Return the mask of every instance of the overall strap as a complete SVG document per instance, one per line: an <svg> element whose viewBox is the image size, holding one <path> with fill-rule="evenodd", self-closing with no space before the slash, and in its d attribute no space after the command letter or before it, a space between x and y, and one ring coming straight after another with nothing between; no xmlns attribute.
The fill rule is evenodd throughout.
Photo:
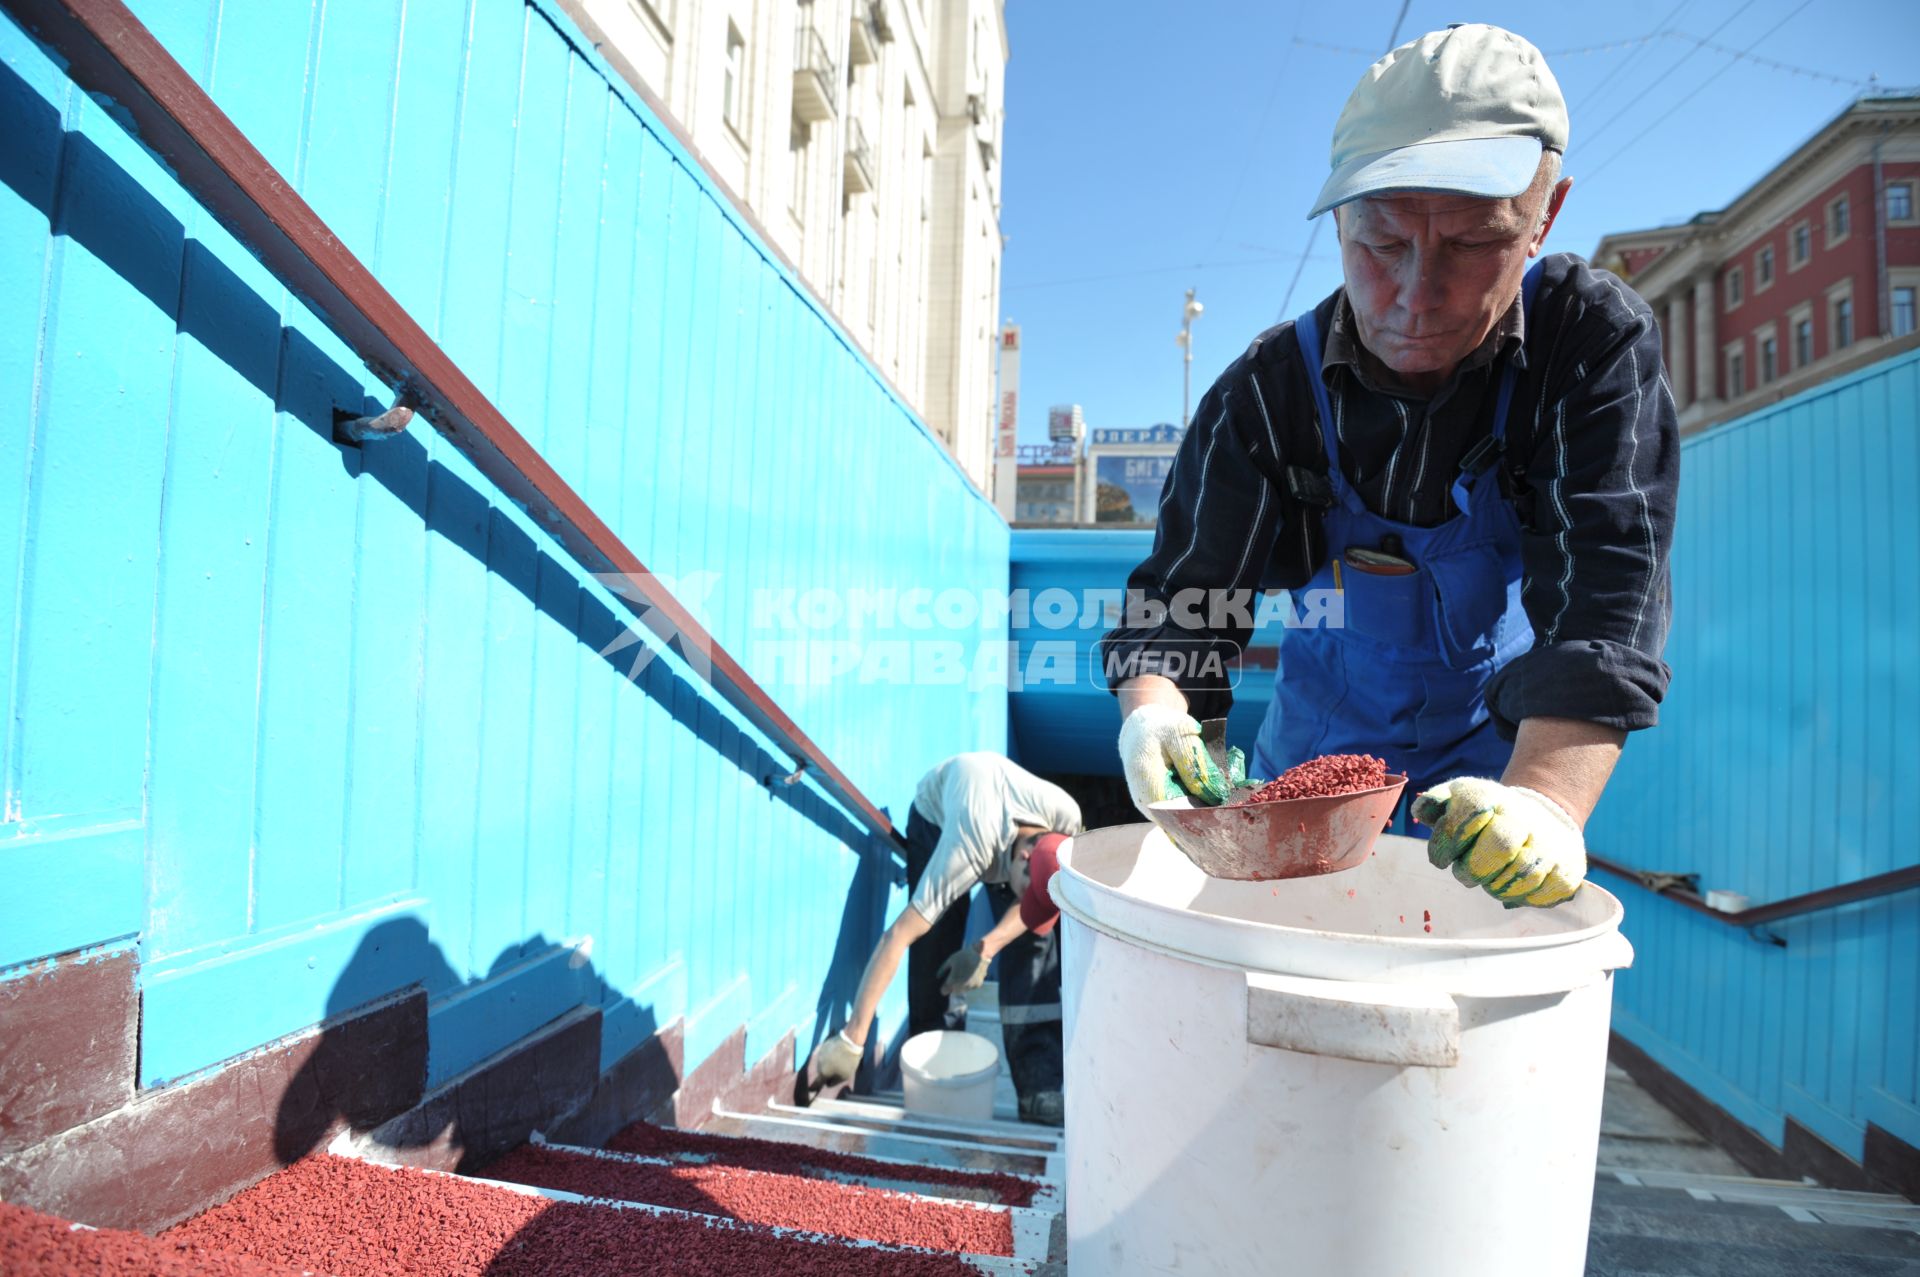
<svg viewBox="0 0 1920 1277"><path fill-rule="evenodd" d="M1508 358L1500 375L1491 434L1462 458L1459 473L1451 488L1455 504L1461 513L1470 515L1472 494L1480 476L1490 470L1504 451L1507 422L1518 378L1518 367L1512 358ZM1534 331L1533 308L1545 259L1530 267L1523 278L1522 299L1525 332L1530 335Z"/></svg>
<svg viewBox="0 0 1920 1277"><path fill-rule="evenodd" d="M1324 347L1314 308L1310 308L1295 320L1295 333L1302 355L1306 377L1312 392L1328 461L1327 479L1339 501L1351 511L1365 514L1364 502L1346 481L1340 465L1337 433L1329 398L1321 372Z"/></svg>

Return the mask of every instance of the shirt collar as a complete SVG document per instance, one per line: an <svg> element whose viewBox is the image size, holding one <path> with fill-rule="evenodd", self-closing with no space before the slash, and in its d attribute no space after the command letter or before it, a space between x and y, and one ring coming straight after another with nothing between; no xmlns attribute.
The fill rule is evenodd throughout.
<svg viewBox="0 0 1920 1277"><path fill-rule="evenodd" d="M1441 397L1445 390L1429 395L1414 391L1362 345L1345 288L1336 293L1335 307L1328 329L1321 369L1323 377L1334 365L1346 366L1367 390L1403 398L1424 400ZM1462 361L1445 387L1450 390L1464 373L1490 365L1501 354L1510 353L1517 367L1524 368L1525 309L1518 295L1481 344Z"/></svg>

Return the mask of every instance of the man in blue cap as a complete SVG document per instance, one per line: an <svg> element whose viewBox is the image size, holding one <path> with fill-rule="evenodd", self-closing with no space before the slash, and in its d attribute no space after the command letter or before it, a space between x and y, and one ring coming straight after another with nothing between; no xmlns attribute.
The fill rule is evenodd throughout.
<svg viewBox="0 0 1920 1277"><path fill-rule="evenodd" d="M1330 173L1309 215L1333 211L1346 284L1296 320L1260 334L1203 397L1166 485L1152 554L1130 575L1128 621L1104 638L1104 658L1124 715L1119 747L1134 800L1143 806L1184 790L1200 802L1221 802L1229 783L1199 745L1199 719L1224 716L1231 693L1207 668L1172 679L1155 673L1157 654L1205 648L1232 656L1247 640L1257 590L1324 590L1326 624L1285 629L1275 696L1255 745L1251 772L1264 777L1323 753L1374 753L1408 775L1412 817L1431 826L1430 859L1511 905L1552 906L1572 896L1585 876L1584 825L1608 781L1628 731L1653 726L1670 674L1661 657L1669 624L1668 561L1678 481L1677 423L1651 309L1615 277L1569 255L1539 256L1572 182L1559 174L1570 130L1564 99L1540 52L1511 31L1460 24L1399 46L1368 69L1335 125Z"/></svg>

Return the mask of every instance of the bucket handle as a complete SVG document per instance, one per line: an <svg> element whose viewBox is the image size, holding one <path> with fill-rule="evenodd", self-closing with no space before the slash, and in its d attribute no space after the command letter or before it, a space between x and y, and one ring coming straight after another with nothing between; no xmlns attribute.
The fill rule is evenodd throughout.
<svg viewBox="0 0 1920 1277"><path fill-rule="evenodd" d="M1247 972L1247 1039L1250 1044L1330 1057L1403 1066L1454 1067L1459 1062L1459 1007L1448 993L1410 985L1318 980L1259 972Z"/></svg>

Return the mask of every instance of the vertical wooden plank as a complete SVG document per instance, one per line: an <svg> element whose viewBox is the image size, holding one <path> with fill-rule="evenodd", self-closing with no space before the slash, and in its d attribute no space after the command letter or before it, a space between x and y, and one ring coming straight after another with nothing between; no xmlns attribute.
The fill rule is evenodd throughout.
<svg viewBox="0 0 1920 1277"><path fill-rule="evenodd" d="M311 71L309 49L319 18L317 3L300 6L229 4L221 5L208 92L216 104L244 130L250 143L284 176L298 173L303 153L302 141Z"/></svg>
<svg viewBox="0 0 1920 1277"><path fill-rule="evenodd" d="M38 405L39 373L44 357L44 325L57 283L52 223L57 198L59 169L66 142L63 119L73 89L65 76L8 17L0 15L0 117L10 122L4 142L10 178L0 185L0 295L13 310L8 322L0 326L0 421L15 423L0 431L0 591L0 712L0 822L13 822L19 815L17 736L18 720L14 679L22 619L28 501L35 435L41 416Z"/></svg>
<svg viewBox="0 0 1920 1277"><path fill-rule="evenodd" d="M417 777L415 765L422 658L425 557L421 520L426 507L427 455L416 439L409 438L364 448L355 544L358 557L349 696L348 799L343 857L343 903L369 902L404 891L414 878ZM392 152L403 10L384 0L329 0L323 13L302 192L338 237L377 271L385 253L380 238ZM384 395L365 405L370 411L385 407ZM395 245L401 256L418 250L418 245Z"/></svg>
<svg viewBox="0 0 1920 1277"><path fill-rule="evenodd" d="M446 264L456 148L461 108L467 88L463 78L466 48L465 5L416 1L403 7L381 218L378 234L380 253L375 269L382 283L424 329L437 338L442 334L441 297Z"/></svg>
<svg viewBox="0 0 1920 1277"><path fill-rule="evenodd" d="M1888 464L1893 454L1889 432L1888 378L1881 373L1858 386L1860 515L1864 522L1861 544L1870 561L1864 566L1862 643L1859 675L1861 751L1858 768L1862 786L1859 831L1866 873L1882 873L1898 867L1894 844L1892 774L1885 769L1895 750L1893 642L1890 630L1892 591L1900 573L1891 539L1892 492ZM1879 1010L1888 1006L1891 919L1893 911L1912 902L1892 900L1862 911L1857 964L1860 1009L1852 1081L1857 1104L1883 1085L1888 1015Z"/></svg>
<svg viewBox="0 0 1920 1277"><path fill-rule="evenodd" d="M691 315L694 299L693 265L701 249L699 207L705 198L697 183L676 165L667 166L666 252L660 323L659 403L655 429L659 447L656 455L651 569L672 575L686 563L685 523L694 514L683 510L683 479L687 466L686 436L692 419L687 407ZM697 800L666 803L654 818L663 852L665 888L662 899L669 955L682 955L689 971L688 1007L699 1004L691 940L698 902L692 897L691 858L674 852L695 845ZM686 798L695 795L699 743L687 726L695 716L693 691L678 676L672 680L670 715L658 747L665 756L654 765L665 765L667 792Z"/></svg>
<svg viewBox="0 0 1920 1277"><path fill-rule="evenodd" d="M150 728L149 865L152 892L149 942L156 953L247 933L251 911L261 637L276 433L274 395L281 342L279 316L266 300L280 291L245 250L204 219L199 240L189 242L186 253L161 525L158 601L153 637L154 681Z"/></svg>
<svg viewBox="0 0 1920 1277"><path fill-rule="evenodd" d="M320 6L312 85L308 98L309 118L299 182L300 194L341 242L365 262L376 262L391 135L402 7L387 0L327 0Z"/></svg>
<svg viewBox="0 0 1920 1277"><path fill-rule="evenodd" d="M441 344L472 381L498 403L500 380L500 345L508 252L508 212L512 185L516 99L508 86L517 85L527 13L515 6L481 1L470 6L466 38L447 250Z"/></svg>
<svg viewBox="0 0 1920 1277"><path fill-rule="evenodd" d="M1920 775L1920 742L1911 726L1920 714L1920 673L1906 656L1912 635L1920 632L1920 509L1910 495L1920 488L1920 365L1909 357L1889 369L1888 453L1886 470L1893 499L1890 505L1889 557L1894 567L1886 588L1893 605L1888 623L1896 654L1891 682L1896 727L1886 764L1894 779ZM1885 1087L1908 1104L1920 1105L1920 910L1907 895L1891 910ZM1911 807L1903 807L1895 828L1908 834L1901 845L1911 851Z"/></svg>
<svg viewBox="0 0 1920 1277"><path fill-rule="evenodd" d="M556 224L560 198L561 140L564 134L569 53L551 27L529 6L512 138L513 158L504 294L491 302L505 317L501 333L501 387L495 402L536 448L545 449L550 426L547 402L549 344L555 292Z"/></svg>
<svg viewBox="0 0 1920 1277"><path fill-rule="evenodd" d="M302 316L283 330L279 369L279 411L269 535L267 601L262 642L253 928L259 931L333 912L342 905L342 862L347 778L348 710L360 453L331 441L335 410L364 403L361 380L326 349L317 321Z"/></svg>
<svg viewBox="0 0 1920 1277"><path fill-rule="evenodd" d="M534 540L514 521L496 507L490 514L485 669L482 694L480 796L473 874L476 885L470 971L475 975L519 956L526 931L526 879L530 836L529 775L532 754L534 629L539 616L528 603L537 596L540 554Z"/></svg>
<svg viewBox="0 0 1920 1277"><path fill-rule="evenodd" d="M16 817L136 816L142 811L161 481L168 425L185 210L141 189L158 171L149 159L90 99L76 99L57 193L57 233L42 357L22 586L17 687L19 794Z"/></svg>

